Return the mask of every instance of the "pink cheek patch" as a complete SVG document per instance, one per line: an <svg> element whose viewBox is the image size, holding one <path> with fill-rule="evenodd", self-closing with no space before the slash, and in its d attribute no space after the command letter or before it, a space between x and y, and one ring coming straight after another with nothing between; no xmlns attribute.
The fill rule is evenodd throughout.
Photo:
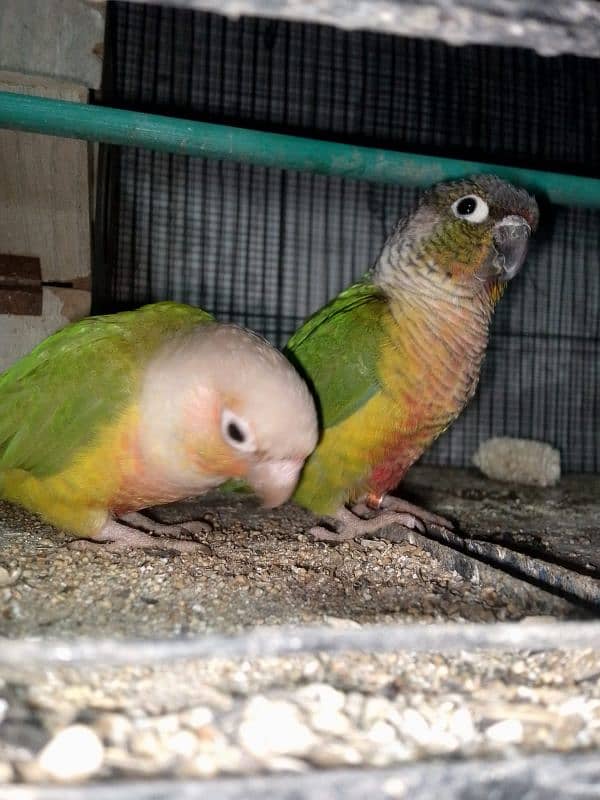
<svg viewBox="0 0 600 800"><path fill-rule="evenodd" d="M185 430L192 430L205 431L208 433L212 430L218 430L219 425L220 405L217 401L214 393L202 387L197 387L194 391L187 396L182 406L182 416Z"/></svg>

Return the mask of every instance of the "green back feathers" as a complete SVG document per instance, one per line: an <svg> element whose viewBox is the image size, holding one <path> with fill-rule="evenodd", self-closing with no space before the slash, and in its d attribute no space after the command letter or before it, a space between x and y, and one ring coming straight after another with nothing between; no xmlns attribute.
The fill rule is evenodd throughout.
<svg viewBox="0 0 600 800"><path fill-rule="evenodd" d="M388 303L378 288L366 282L361 282L351 286L307 320L304 324L290 339L284 352L307 381L316 399L322 427L329 428L341 422L362 407L380 388L377 373L378 356L383 335L383 311Z"/></svg>
<svg viewBox="0 0 600 800"><path fill-rule="evenodd" d="M23 468L40 477L54 474L67 464L78 449L90 443L99 427L108 423L134 398L144 366L157 348L171 335L213 320L212 316L200 309L173 302L164 302L146 306L134 311L88 318L72 324L50 336L0 376L0 469Z"/></svg>

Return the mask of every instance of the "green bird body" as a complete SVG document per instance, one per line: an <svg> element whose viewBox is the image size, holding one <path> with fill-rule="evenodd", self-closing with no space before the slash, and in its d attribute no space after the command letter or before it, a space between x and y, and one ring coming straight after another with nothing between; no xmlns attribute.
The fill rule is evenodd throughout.
<svg viewBox="0 0 600 800"><path fill-rule="evenodd" d="M529 195L495 178L485 175L474 180L441 184L426 194L414 213L400 222L370 272L316 313L291 337L285 352L310 385L317 403L322 432L319 444L306 463L293 500L319 514L332 515L346 504L365 500L374 508L402 480L407 470L460 413L474 393L487 344L491 315L508 279L520 268L526 252L528 234L537 224L537 205ZM461 216L455 209L469 210L473 206L475 211Z"/></svg>
<svg viewBox="0 0 600 800"><path fill-rule="evenodd" d="M60 473L72 460L74 454L82 451L96 438L98 430L118 419L137 397L146 365L159 346L169 337L215 320L208 312L183 304L164 302L146 306L134 311L83 319L64 328L47 338L0 376L0 476L6 477L8 470L23 470L40 479Z"/></svg>
<svg viewBox="0 0 600 800"><path fill-rule="evenodd" d="M233 478L244 478L268 505L277 505L291 495L301 466L317 440L315 407L306 386L286 360L263 339L237 326L217 324L209 313L180 303L162 302L130 312L87 318L52 335L0 376L0 497L23 505L50 522L80 536L141 546L151 543L139 530L133 533L116 521L145 507L193 496ZM300 418L306 429L295 436L287 431Z"/></svg>

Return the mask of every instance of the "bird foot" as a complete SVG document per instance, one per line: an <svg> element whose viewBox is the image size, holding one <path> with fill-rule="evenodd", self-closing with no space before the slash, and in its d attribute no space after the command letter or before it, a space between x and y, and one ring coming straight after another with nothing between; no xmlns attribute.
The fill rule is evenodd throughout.
<svg viewBox="0 0 600 800"><path fill-rule="evenodd" d="M176 536L195 535L195 534L211 532L212 530L210 523L199 520L192 520L180 523L167 524L156 521L139 512L131 512L119 517L120 521L136 529L150 533L159 534L171 537Z"/></svg>
<svg viewBox="0 0 600 800"><path fill-rule="evenodd" d="M380 538L388 538L392 541L398 541L398 532L387 535L385 529L393 526L425 533L428 527L436 527L452 531L454 526L450 521L399 498L387 496L376 498L370 496L363 501L354 504L349 508L344 507L338 510L334 516L334 529L321 525L311 528L309 533L318 541L340 542L376 534Z"/></svg>
<svg viewBox="0 0 600 800"><path fill-rule="evenodd" d="M71 543L70 547L74 549L86 549L99 547L112 552L132 548L164 549L181 553L198 552L211 553L210 548L204 543L187 539L172 538L173 536L205 532L212 529L209 524L198 521L193 521L177 524L165 524L156 522L137 511L121 516L120 521L108 520L99 532L87 540L79 539ZM157 536L152 534L162 534Z"/></svg>
<svg viewBox="0 0 600 800"><path fill-rule="evenodd" d="M453 523L449 520L441 516L428 511L403 499L387 495L382 496L384 497L378 498L368 497L365 504L368 507L396 513L407 514L413 515L424 527L420 530L424 530L430 525L447 529L451 531L454 529Z"/></svg>
<svg viewBox="0 0 600 800"><path fill-rule="evenodd" d="M358 504L351 509L343 507L334 514L335 529L330 529L322 525L311 528L309 532L317 541L342 542L374 534L391 525L398 525L406 529L414 529L421 530L422 526L417 518L410 514L405 514L394 512L384 512L370 518L364 518L359 514L368 508L362 504Z"/></svg>

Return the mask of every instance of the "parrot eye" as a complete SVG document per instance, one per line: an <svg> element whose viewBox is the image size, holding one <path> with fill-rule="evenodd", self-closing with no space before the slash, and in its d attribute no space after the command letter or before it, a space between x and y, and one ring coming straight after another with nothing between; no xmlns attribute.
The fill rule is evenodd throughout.
<svg viewBox="0 0 600 800"><path fill-rule="evenodd" d="M239 443L243 443L245 440L245 436L243 432L240 428L235 422L232 421L228 423L227 429L227 433L229 438Z"/></svg>
<svg viewBox="0 0 600 800"><path fill-rule="evenodd" d="M489 215L489 208L487 203L481 198L476 195L468 195L457 200L452 206L452 211L457 217L473 223L480 223L487 219Z"/></svg>
<svg viewBox="0 0 600 800"><path fill-rule="evenodd" d="M238 450L246 452L251 452L255 450L255 444L253 436L249 427L245 420L235 414L228 409L224 409L221 418L221 430L224 440L232 447Z"/></svg>

